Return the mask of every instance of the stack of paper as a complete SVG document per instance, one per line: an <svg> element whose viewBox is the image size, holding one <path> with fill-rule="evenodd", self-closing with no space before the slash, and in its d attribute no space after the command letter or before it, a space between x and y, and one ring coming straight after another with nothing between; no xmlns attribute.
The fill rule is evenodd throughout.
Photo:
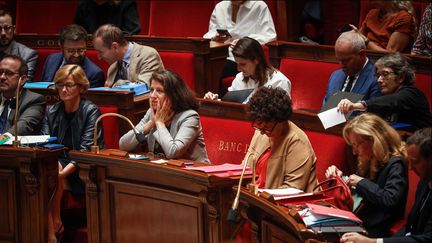
<svg viewBox="0 0 432 243"><path fill-rule="evenodd" d="M220 177L224 177L237 176L241 175L243 167L243 165L238 164L234 164L224 163L226 164L218 165L207 166L191 167L186 167L185 169L189 170L193 170L202 171L208 174L209 174ZM253 173L252 172L251 168L247 167L245 171L245 175L249 175Z"/></svg>
<svg viewBox="0 0 432 243"><path fill-rule="evenodd" d="M330 207L322 206L314 204L307 204L307 208L299 212L302 217L304 222L306 226L354 226L361 225L362 221L355 215L352 212Z"/></svg>
<svg viewBox="0 0 432 243"><path fill-rule="evenodd" d="M262 192L266 192L272 195L275 200L279 200L289 198L293 196L294 195L299 195L297 194L303 193L303 191L295 188L284 188L280 189L260 189L257 191Z"/></svg>

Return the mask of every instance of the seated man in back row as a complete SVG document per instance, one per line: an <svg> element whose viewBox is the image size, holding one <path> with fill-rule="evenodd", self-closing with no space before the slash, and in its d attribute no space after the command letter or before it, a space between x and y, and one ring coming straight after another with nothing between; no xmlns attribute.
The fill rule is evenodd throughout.
<svg viewBox="0 0 432 243"><path fill-rule="evenodd" d="M120 85L126 83L145 83L149 86L151 76L153 72L164 68L163 64L158 52L154 48L127 41L121 29L111 24L106 24L97 29L93 36L93 45L97 52L99 59L102 59L111 65L108 70L107 79L105 83L105 87L111 87Z"/></svg>
<svg viewBox="0 0 432 243"><path fill-rule="evenodd" d="M45 62L43 69L42 77L41 81L49 82L53 82L55 74L59 68L67 64L76 64L82 67L90 83L90 87L103 87L104 85L105 79L103 71L85 55L87 47L87 33L84 28L78 25L72 24L64 27L60 33L59 39L59 43L61 50L61 52L54 53L48 56Z"/></svg>
<svg viewBox="0 0 432 243"><path fill-rule="evenodd" d="M363 100L367 100L373 97L382 96L375 76L375 68L373 63L368 58L365 52L366 48L364 40L356 31L343 32L336 41L335 46L335 55L341 66L341 68L333 72L328 82L328 86L326 92L323 102L323 107L330 96L338 91L351 92L364 95Z"/></svg>
<svg viewBox="0 0 432 243"><path fill-rule="evenodd" d="M0 60L5 54L18 56L25 61L28 68L28 73L26 76L28 80L32 80L36 71L36 67L38 59L38 55L36 51L22 44L17 42L14 40L15 34L15 25L13 25L13 21L12 17L10 13L0 9Z"/></svg>
<svg viewBox="0 0 432 243"><path fill-rule="evenodd" d="M12 55L5 55L0 61L0 140L12 137L15 133L14 119L15 113L16 96L17 88L19 91L19 115L17 123L18 130L18 135L31 135L38 134L44 114L45 104L45 100L43 96L22 88L27 79L28 68L26 62L20 57Z"/></svg>

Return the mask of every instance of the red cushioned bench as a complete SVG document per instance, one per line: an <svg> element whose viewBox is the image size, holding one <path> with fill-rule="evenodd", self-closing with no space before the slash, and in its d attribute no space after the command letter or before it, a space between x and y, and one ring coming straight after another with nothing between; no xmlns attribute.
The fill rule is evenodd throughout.
<svg viewBox="0 0 432 243"><path fill-rule="evenodd" d="M320 110L327 86L328 80L332 72L341 67L335 63L320 62L318 61L310 61L281 58L280 71L286 75L291 80L291 96L293 103L293 109L299 109L312 110L316 111Z"/></svg>
<svg viewBox="0 0 432 243"><path fill-rule="evenodd" d="M187 52L172 52L160 51L159 53L165 68L175 72L180 75L187 85L191 90L196 91L196 86L194 60L194 54Z"/></svg>
<svg viewBox="0 0 432 243"><path fill-rule="evenodd" d="M240 164L244 157L255 130L251 127L251 123L248 121L243 121L226 119L206 116L200 116L200 117L204 139L208 156L212 164L222 164L227 163Z"/></svg>

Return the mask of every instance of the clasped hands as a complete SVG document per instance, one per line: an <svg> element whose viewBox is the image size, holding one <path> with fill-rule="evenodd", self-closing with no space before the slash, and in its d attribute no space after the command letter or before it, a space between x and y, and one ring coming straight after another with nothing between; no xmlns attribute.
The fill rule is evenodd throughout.
<svg viewBox="0 0 432 243"><path fill-rule="evenodd" d="M325 173L326 178L338 176L338 177L342 177L343 173L342 171L338 169L335 165L330 165L332 166L328 167ZM351 187L356 187L359 182L360 181L364 178L355 174L351 174L345 181L346 184Z"/></svg>
<svg viewBox="0 0 432 243"><path fill-rule="evenodd" d="M171 101L167 99L166 99L161 103L159 99L157 102L157 107L154 111L152 108L152 113L151 118L146 124L144 128L144 133L147 133L151 128L155 127L159 128L162 127L166 127L171 121L175 113L173 112Z"/></svg>
<svg viewBox="0 0 432 243"><path fill-rule="evenodd" d="M204 97L204 99L218 100L217 99L219 98L218 94L213 93L209 91L209 92L206 93Z"/></svg>

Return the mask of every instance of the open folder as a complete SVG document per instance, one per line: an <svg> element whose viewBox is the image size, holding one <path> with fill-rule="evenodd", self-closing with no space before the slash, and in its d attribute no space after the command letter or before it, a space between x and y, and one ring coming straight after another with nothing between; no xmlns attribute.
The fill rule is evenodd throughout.
<svg viewBox="0 0 432 243"><path fill-rule="evenodd" d="M353 213L349 211L343 210L337 208L329 207L313 204L306 204L307 208L300 213L306 226L354 226L361 225L362 221Z"/></svg>

